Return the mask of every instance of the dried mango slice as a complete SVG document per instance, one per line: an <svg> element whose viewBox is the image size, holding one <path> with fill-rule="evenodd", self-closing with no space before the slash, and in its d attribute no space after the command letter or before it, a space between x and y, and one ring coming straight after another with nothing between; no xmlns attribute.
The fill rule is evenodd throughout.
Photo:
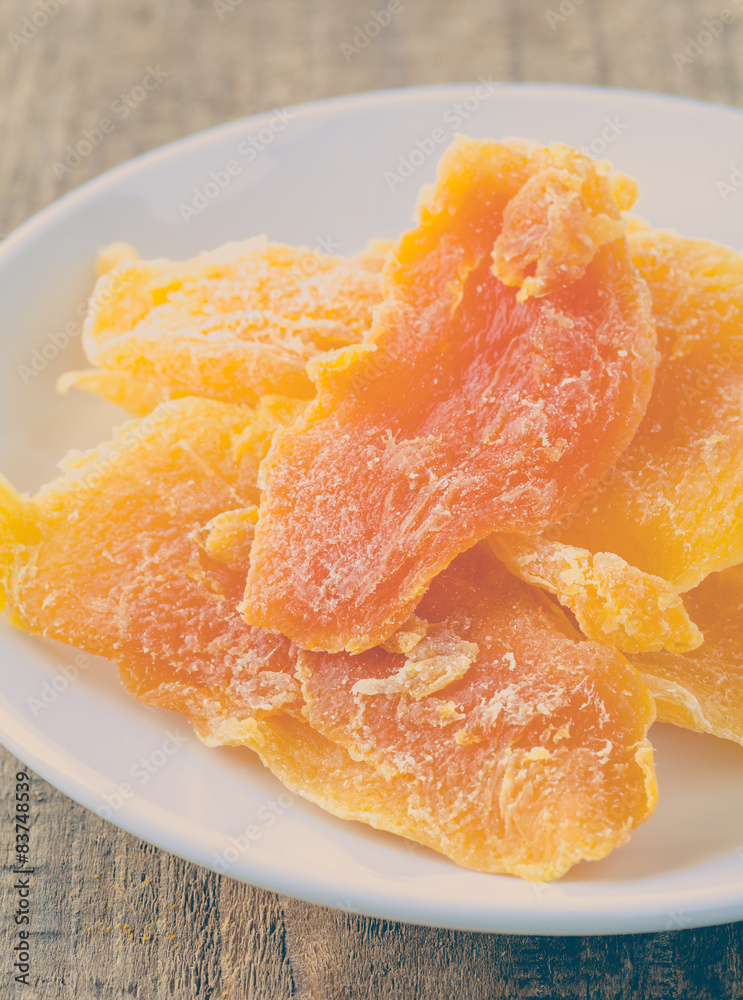
<svg viewBox="0 0 743 1000"><path fill-rule="evenodd" d="M710 574L699 586L684 596L691 614L704 633L704 643L697 649L686 653L654 652L631 657L654 695L661 720L743 744L743 633L740 626L743 621L743 563L722 572Z"/></svg>
<svg viewBox="0 0 743 1000"><path fill-rule="evenodd" d="M406 653L379 647L356 656L298 651L298 672L304 702L303 713L317 733L342 747L353 760L367 763L387 792L387 803L370 815L365 786L343 772L301 783L305 793L335 811L340 804L344 817L361 818L436 848L466 867L540 880L558 877L580 858L602 858L652 812L657 797L651 750L645 734L655 715L653 702L632 666L619 654L595 643L585 642L556 605L537 590L518 581L480 545L459 557L434 582L416 611L415 629L404 628Z"/></svg>
<svg viewBox="0 0 743 1000"><path fill-rule="evenodd" d="M22 498L6 483L0 493L0 580L12 621L24 629L69 643L118 661L128 687L151 702L177 708L183 699L198 705L197 691L209 694L218 671L244 672L245 684L257 670L270 670L274 660L287 657L288 641L246 626L235 609L244 585L244 572L230 567L229 552L245 557L245 531L241 539L235 525L258 500L257 471L276 427L293 418L301 404L282 398L264 398L256 409L191 397L163 405L146 418L122 425L112 441L84 454L70 453L64 463L65 474L29 498ZM265 678L254 684L267 698ZM234 510L231 530L226 512Z"/></svg>
<svg viewBox="0 0 743 1000"><path fill-rule="evenodd" d="M704 636L690 618L683 601L661 577L644 573L611 552L592 553L585 549L533 536L498 534L489 537L494 552L521 579L550 591L573 612L582 631L588 638L607 643L625 652L640 652L656 649L667 649L681 652L699 646Z"/></svg>
<svg viewBox="0 0 743 1000"><path fill-rule="evenodd" d="M293 418L303 404L284 398L264 397L255 411L247 407L191 397L163 405L144 419L130 422L117 429L114 439L85 454L71 453L64 462L65 474L29 498L20 496L10 484L0 478L0 607L7 597L11 622L26 630L66 642L117 661L125 686L143 702L185 712L206 738L216 729L249 744L256 731L256 720L299 697L288 640L248 626L235 609L242 592L256 510L258 466L277 427Z"/></svg>
<svg viewBox="0 0 743 1000"><path fill-rule="evenodd" d="M683 238L671 232L641 232L631 236L632 255L651 289L658 326L659 344L663 357L648 412L635 440L616 470L616 482L599 495L585 526L590 548L610 523L614 550L636 566L664 577L680 592L693 588L709 573L737 563L743 558L743 469L738 461L743 437L743 254L704 240ZM577 517L574 531L583 531Z"/></svg>
<svg viewBox="0 0 743 1000"><path fill-rule="evenodd" d="M743 470L739 458L743 442L743 255L705 240L684 238L669 232L637 232L629 238L632 256L651 289L662 357L647 414L630 447L610 475L570 518L559 539L594 551L609 550L648 573L663 577L680 593L695 587L707 574L735 564L743 558Z"/></svg>
<svg viewBox="0 0 743 1000"><path fill-rule="evenodd" d="M738 457L743 449L743 255L706 240L685 238L671 232L653 231L635 224L628 240L632 256L651 291L662 358L647 413L633 441L618 462L572 514L537 537L502 536L493 542L515 573L537 583L530 566L550 567L540 582L572 608L582 602L587 633L599 638L594 620L603 619L603 638L631 651L692 649L699 644L687 615L670 596L693 588L708 574L743 560L743 468ZM582 563L618 556L597 593L591 573L584 584L571 577L567 586L557 570L567 546L580 551ZM621 619L630 619L633 639L627 644Z"/></svg>
<svg viewBox="0 0 743 1000"><path fill-rule="evenodd" d="M314 391L305 370L307 361L329 349L360 341L370 327L373 309L381 298L380 266L386 252L382 243L357 258L346 259L308 249L272 244L262 237L240 243L232 243L184 262L134 260L109 247L100 268L119 261L98 279L83 331L83 344L89 360L97 367L131 375L138 380L157 383L172 393L203 395L232 402L253 404L259 396L276 392L307 399Z"/></svg>
<svg viewBox="0 0 743 1000"><path fill-rule="evenodd" d="M310 364L319 395L295 427L278 435L263 468L266 489L256 531L244 607L247 621L287 635L306 648L360 651L386 639L408 616L433 577L458 553L495 529L526 531L544 526L572 508L629 443L649 399L656 359L655 337L647 292L628 256L620 210L634 197L630 182L609 184L604 167L563 146L534 148L461 138L444 154L436 185L424 195L418 227L403 237L385 272L385 300L377 310L368 345L354 345Z"/></svg>

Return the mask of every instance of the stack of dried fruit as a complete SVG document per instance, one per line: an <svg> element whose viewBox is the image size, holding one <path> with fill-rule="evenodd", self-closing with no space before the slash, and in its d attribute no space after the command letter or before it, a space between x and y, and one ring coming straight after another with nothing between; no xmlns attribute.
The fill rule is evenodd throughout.
<svg viewBox="0 0 743 1000"><path fill-rule="evenodd" d="M743 595L739 444L743 431L743 256L709 243L651 231L624 215L636 198L635 184L569 148L460 139L444 154L436 184L423 192L417 227L348 261L252 239L181 264L139 261L125 246L110 252L86 322L85 348L96 368L63 379L116 401L138 416L92 452L67 456L61 477L27 498L0 480L0 592L14 625L113 658L128 689L145 702L185 712L206 744L249 745L289 787L335 813L413 838L472 868L542 880L557 877L582 858L602 858L652 813L657 798L649 730L657 709L662 719L743 742L743 638L738 624Z"/></svg>

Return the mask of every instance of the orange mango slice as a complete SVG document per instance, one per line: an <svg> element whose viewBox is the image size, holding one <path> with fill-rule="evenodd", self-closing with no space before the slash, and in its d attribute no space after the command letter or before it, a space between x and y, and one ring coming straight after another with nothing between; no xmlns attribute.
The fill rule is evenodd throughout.
<svg viewBox="0 0 743 1000"><path fill-rule="evenodd" d="M578 613L576 600L585 606L581 623L588 634L636 652L665 648L675 652L698 646L699 634L673 595L691 590L708 575L743 560L743 468L739 458L743 445L743 255L712 242L636 227L628 238L632 256L651 291L662 358L646 415L629 448L574 512L536 538L500 537L493 544L514 571L537 583L533 568L551 567L540 582ZM561 563L566 546L581 553L581 561L614 560L598 590L592 580L563 579L554 569ZM622 620L631 620L632 638L628 643ZM597 629L594 620L603 619L604 625Z"/></svg>
<svg viewBox="0 0 743 1000"><path fill-rule="evenodd" d="M700 585L685 595L685 601L692 616L704 633L704 642L697 650L681 653L663 651L649 652L631 657L655 697L659 719L687 728L708 733L743 744L743 581L743 563L722 572L710 574Z"/></svg>
<svg viewBox="0 0 743 1000"><path fill-rule="evenodd" d="M604 857L652 812L657 797L651 750L645 734L655 715L653 702L636 673L620 654L584 640L555 604L515 578L479 545L454 561L432 584L412 620L385 645L355 656L299 651L297 672L305 705L302 711L315 731L343 748L352 760L367 763L387 790L387 806L370 816L363 785L354 787L350 773L315 781L313 791L322 803L340 802L346 816L363 818L440 850L465 867L541 880L557 878L579 859Z"/></svg>
<svg viewBox="0 0 743 1000"><path fill-rule="evenodd" d="M145 703L185 712L206 741L251 743L261 717L300 697L287 639L248 626L237 612L256 515L258 467L278 426L294 418L303 403L280 397L264 397L256 408L191 397L161 405L144 419L131 421L117 429L113 439L86 453L70 453L63 462L64 474L31 497L20 496L7 481L0 479L0 607L6 606L11 623L35 634L54 638L117 661L124 686Z"/></svg>
<svg viewBox="0 0 743 1000"><path fill-rule="evenodd" d="M403 237L384 272L384 302L378 307L369 340L313 361L309 369L319 393L300 422L277 437L262 469L266 490L260 510L243 609L248 622L288 635L305 648L361 651L386 639L409 615L431 581L458 554L494 530L537 531L570 510L627 446L645 411L657 359L648 292L629 258L620 209L630 206L635 190L627 179L608 178L604 167L563 146L540 148L461 138L443 156L436 185L423 195L419 225Z"/></svg>
<svg viewBox="0 0 743 1000"><path fill-rule="evenodd" d="M631 566L613 552L593 552L539 536L496 534L488 538L493 551L519 577L556 595L562 604L574 614L581 629L588 638L607 643L625 652L640 652L656 649L683 651L699 646L704 638L697 625L691 620L684 602L667 581Z"/></svg>
<svg viewBox="0 0 743 1000"><path fill-rule="evenodd" d="M695 587L707 574L735 564L743 558L743 467L738 459L743 445L743 255L708 241L681 237L674 233L650 231L629 236L632 255L651 291L662 359L646 416L632 444L610 475L609 483L591 495L571 518L560 540L596 551L614 551L632 565L666 579L679 593Z"/></svg>
<svg viewBox="0 0 743 1000"><path fill-rule="evenodd" d="M70 453L63 463L64 475L29 498L20 497L7 482L0 485L0 588L13 623L33 633L63 641L118 661L133 690L156 700L158 690L180 679L174 690L208 689L211 672L270 662L273 650L287 650L288 641L247 627L234 608L244 585L244 571L233 570L229 563L247 558L250 512L260 498L256 484L259 464L278 425L293 418L301 404L282 398L264 398L257 409L192 397L164 404L147 417L118 427L114 439L86 453Z"/></svg>
<svg viewBox="0 0 743 1000"><path fill-rule="evenodd" d="M345 259L319 251L273 244L261 238L229 244L184 262L134 260L128 247L116 245L103 251L99 260L100 277L94 291L83 331L83 347L94 366L160 386L171 394L194 394L249 405L265 394L280 393L308 399L314 390L305 370L307 361L329 349L360 341L370 328L373 309L381 299L379 270L387 248L381 243L355 258ZM81 387L97 391L94 382Z"/></svg>

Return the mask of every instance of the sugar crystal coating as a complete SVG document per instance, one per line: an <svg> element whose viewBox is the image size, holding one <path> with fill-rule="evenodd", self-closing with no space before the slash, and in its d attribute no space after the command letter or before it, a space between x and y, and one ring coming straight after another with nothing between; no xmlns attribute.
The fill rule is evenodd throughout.
<svg viewBox="0 0 743 1000"><path fill-rule="evenodd" d="M314 390L305 370L308 360L329 349L360 341L370 327L372 311L381 298L379 268L386 252L383 243L354 258L339 258L319 249L289 247L260 238L229 244L184 262L138 260L115 246L104 253L100 277L93 294L83 333L83 343L89 360L98 368L158 386L169 395L196 394L231 402L253 404L260 396L277 392L308 399ZM115 382L89 378L77 381L80 387L106 395L115 389Z"/></svg>
<svg viewBox="0 0 743 1000"><path fill-rule="evenodd" d="M743 563L719 573L710 574L700 585L685 595L685 603L704 635L704 642L695 650L683 652L659 651L645 653L630 657L642 674L656 701L659 719L694 730L708 733L743 744L743 578Z"/></svg>
<svg viewBox="0 0 743 1000"><path fill-rule="evenodd" d="M657 798L651 750L645 734L656 713L652 701L634 670L621 655L595 643L586 642L552 601L516 579L480 545L458 557L434 582L415 612L426 625L424 636L406 653L391 654L381 646L358 655L299 651L297 672L305 705L303 712L313 729L377 773L388 794L387 815L373 814L372 824L401 832L445 853L464 866L487 871L502 871L537 880L557 878L579 859L604 857L652 813ZM314 791L320 803L337 802L349 818L364 815L366 794L349 773L314 782Z"/></svg>
<svg viewBox="0 0 743 1000"><path fill-rule="evenodd" d="M602 638L634 653L662 649L677 653L698 646L700 637L678 595L695 587L709 574L739 563L743 557L743 468L739 457L743 448L743 255L711 241L683 237L634 222L628 240L633 259L650 288L662 357L646 414L626 453L568 517L535 537L503 536L493 542L515 572L548 588L573 609L580 602L584 623L601 620ZM564 578L557 570L568 550L584 565L603 562L605 571L598 591L594 574ZM589 624L588 632L598 639L600 634ZM661 606L652 594L665 595ZM632 635L628 635L623 623L630 622Z"/></svg>

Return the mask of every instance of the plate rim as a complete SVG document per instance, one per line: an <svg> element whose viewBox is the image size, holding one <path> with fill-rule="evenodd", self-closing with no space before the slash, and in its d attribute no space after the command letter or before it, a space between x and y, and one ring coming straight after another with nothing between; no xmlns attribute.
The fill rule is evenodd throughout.
<svg viewBox="0 0 743 1000"><path fill-rule="evenodd" d="M83 182L46 205L10 232L0 243L0 266L8 252L12 252L41 226L72 211L79 201L84 201L127 176L133 176L155 163L183 150L187 151L220 139L251 125L258 127L271 119L280 107L230 120L170 141L122 162ZM656 102L660 104L691 105L707 112L743 116L743 107L674 94L602 85L492 81L499 91L539 95L573 94L579 96L615 94L633 100L640 100L645 104ZM471 90L479 81L376 89L288 105L281 108L306 116L328 110L343 110L349 107L419 98Z"/></svg>

